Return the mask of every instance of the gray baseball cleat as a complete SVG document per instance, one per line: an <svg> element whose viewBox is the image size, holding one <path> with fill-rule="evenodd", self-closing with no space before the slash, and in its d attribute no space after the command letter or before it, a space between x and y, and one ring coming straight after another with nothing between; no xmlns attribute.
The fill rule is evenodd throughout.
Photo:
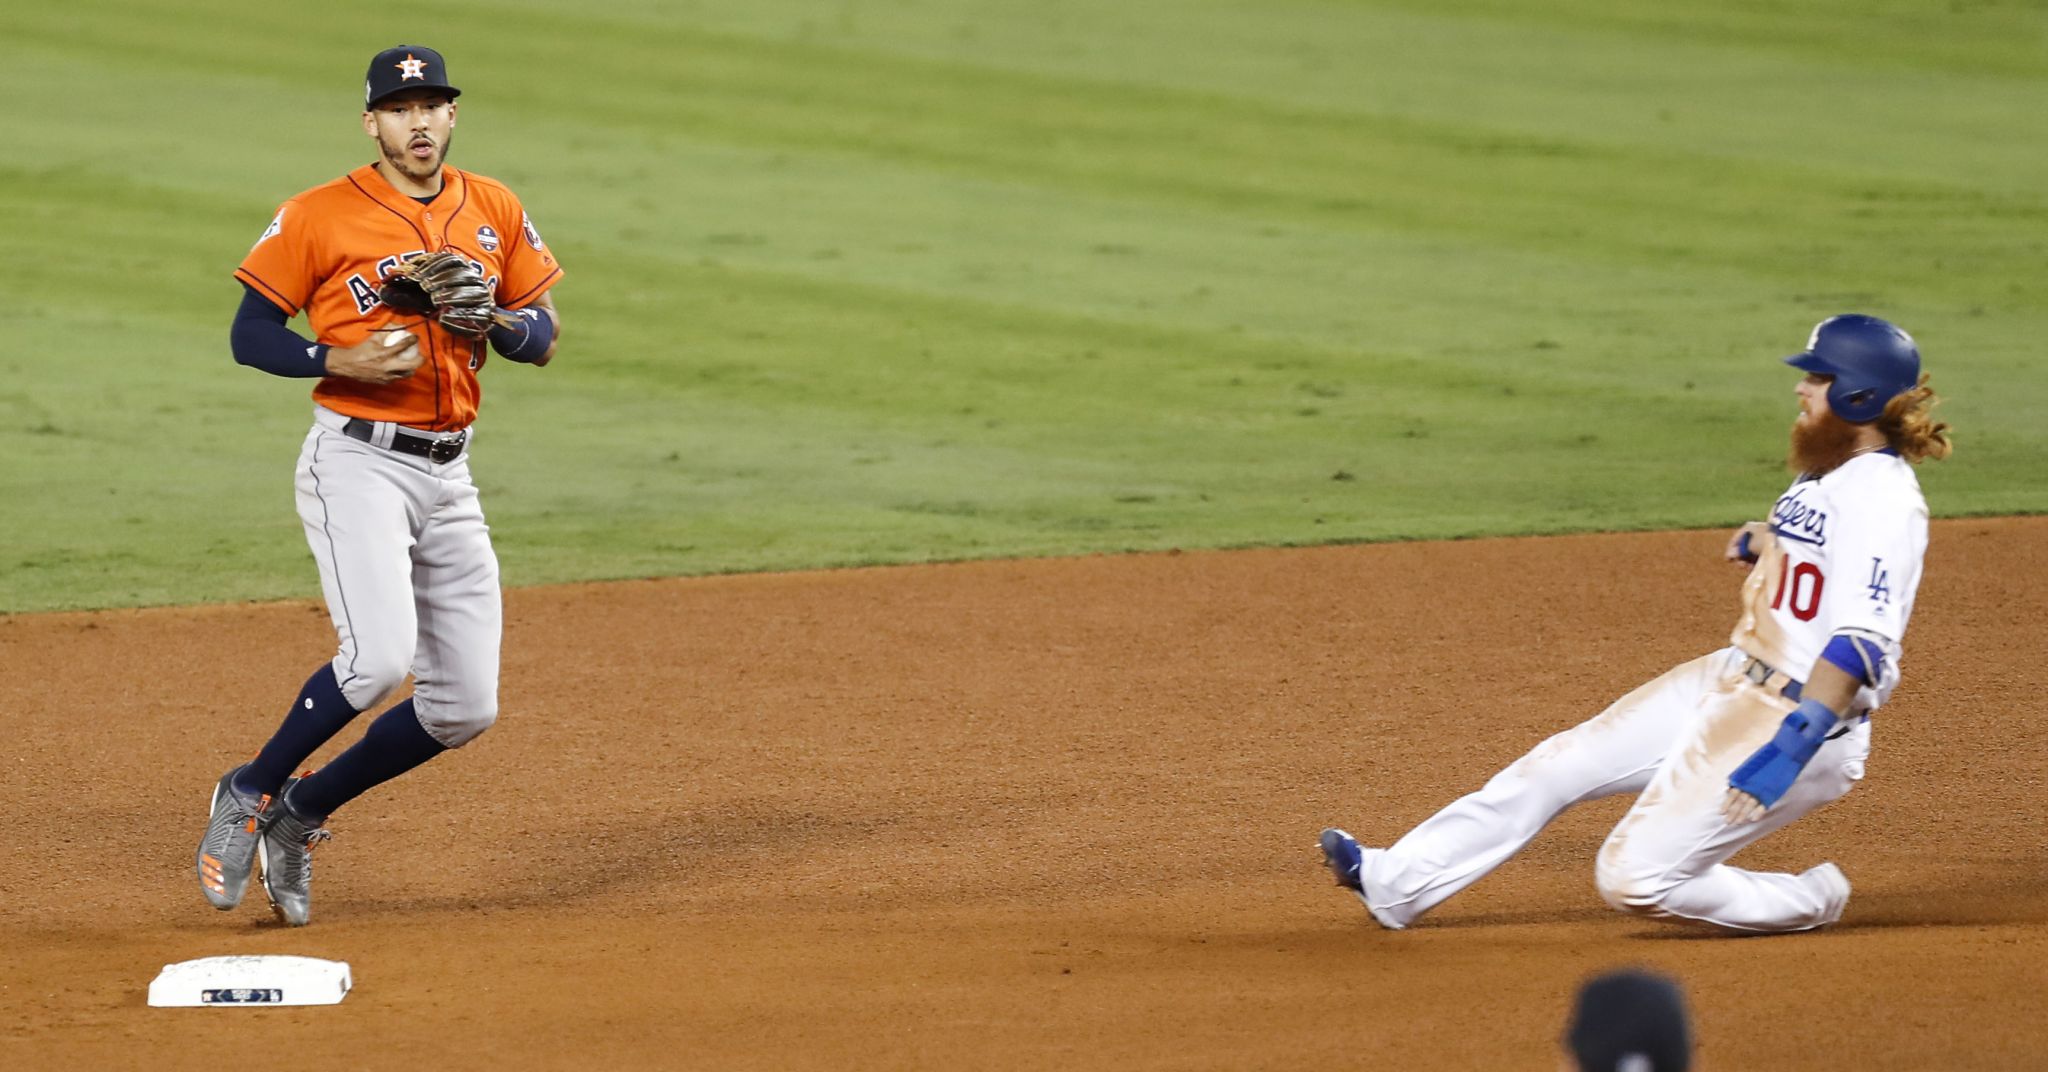
<svg viewBox="0 0 2048 1072"><path fill-rule="evenodd" d="M304 926L309 922L312 873L311 853L314 845L331 837L322 819L306 819L289 805L289 791L298 779L291 779L279 792L273 818L262 834L263 885L274 913L287 926Z"/></svg>
<svg viewBox="0 0 2048 1072"><path fill-rule="evenodd" d="M271 798L267 796L250 796L233 788L233 778L242 768L236 767L219 778L212 796L209 818L196 854L195 866L203 894L215 908L224 911L235 909L243 898L264 827L270 818L267 809Z"/></svg>

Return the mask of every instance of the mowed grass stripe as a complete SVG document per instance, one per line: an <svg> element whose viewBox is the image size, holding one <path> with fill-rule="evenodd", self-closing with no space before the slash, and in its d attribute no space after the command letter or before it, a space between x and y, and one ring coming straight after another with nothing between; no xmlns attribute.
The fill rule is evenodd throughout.
<svg viewBox="0 0 2048 1072"><path fill-rule="evenodd" d="M565 125L664 132L713 142L854 153L927 169L958 169L1007 181L1114 191L1149 200L1187 197L1207 208L1275 210L1325 226L1399 227L1547 250L1567 245L1579 256L1671 269L1697 261L1782 280L1852 274L1880 293L1909 286L1932 296L1948 296L1954 276L1926 271L1966 257L2000 259L2024 252L2022 235L2048 218L2048 203L2036 194L1978 190L1883 178L1887 154L1776 160L1768 166L1706 154L1518 134L1482 124L1423 123L1339 109L1288 108L1223 95L1150 88L1097 79L1055 78L938 61L891 58L817 44L525 13L498 31L525 44L501 62L543 67L554 51L539 44L573 32L606 60L606 76L624 89L598 107L536 78L502 87L487 107L556 118ZM214 68L217 51L156 49L156 62Z"/></svg>
<svg viewBox="0 0 2048 1072"><path fill-rule="evenodd" d="M1177 0L1109 5L1062 2L911 0L824 12L805 0L760 0L693 11L690 27L784 43L1101 83L1131 84L1301 108L1477 126L1530 138L1781 162L1818 161L1882 177L2028 191L2037 184L2029 153L2010 144L2015 121L2048 105L2037 57L2045 17L2009 4L1934 11L1914 2L1868 5L1834 1L1765 10L1596 0L1571 4L1390 4L1319 0L1251 5L1235 0ZM618 0L597 16L646 34L674 26L673 10L657 0ZM515 6L547 12L546 0L509 0Z"/></svg>
<svg viewBox="0 0 2048 1072"><path fill-rule="evenodd" d="M1398 229L1479 239L1487 243L1674 271L1698 262L1780 282L1849 274L1880 290L1911 288L1936 298L1957 296L1956 280L1924 270L1945 260L2012 258L2022 250L2015 231L2048 219L2048 203L2035 194L1981 191L1859 175L1856 161L1787 160L1769 166L1712 156L1522 136L1475 124L1423 123L1348 112L1281 107L1238 98L991 70L969 65L877 58L825 46L627 27L601 44L620 77L641 88L596 113L541 86L514 87L505 106L560 121L640 129L712 142L869 156L900 166L1157 202L1181 201L1208 211L1273 215L1332 228Z"/></svg>
<svg viewBox="0 0 2048 1072"><path fill-rule="evenodd" d="M1360 355L1024 315L749 273L648 262L627 265L664 291L695 296L685 309L706 352L744 340L748 363L569 365L540 377L494 376L479 464L510 576L517 582L1071 550L1266 543L1275 517L1291 518L1316 540L1471 534L1491 528L1578 528L1592 509L1639 522L1641 503L1617 464L1598 449L1603 436L1650 432L1647 424L1595 432L1541 426L1564 392L1537 369L1513 378L1456 377L1421 362L1374 362L1369 392L1354 387ZM23 581L67 565L144 601L175 579L241 598L280 594L264 574L304 565L287 509L289 456L303 418L302 386L220 369L234 402L149 409L150 386L112 369L79 396L27 455L51 479L27 493L79 527L53 530L66 551L23 559ZM1524 458L1552 453L1585 486L1530 510L1529 484L1511 468L1457 473L1509 425L1525 433ZM603 336L645 311L597 299L587 310L595 348L632 350ZM163 531L208 535L199 549L135 538ZM58 477L65 461L96 474L84 483ZM182 434L198 440L180 451L158 437ZM814 364L824 337L835 339L828 364ZM833 534L825 559L812 534Z"/></svg>
<svg viewBox="0 0 2048 1072"><path fill-rule="evenodd" d="M1062 55L1060 41L1118 39L1140 10L1053 5L1038 36L941 39L912 27L930 13L983 30L1030 21L1017 7L917 2L853 13L851 26L791 32L801 6L771 1L679 23L658 5L515 14L477 33L457 7L418 24L461 59L467 106L457 161L514 182L569 266L570 359L544 373L493 365L478 463L511 583L952 557L1714 523L1746 516L1783 481L1775 462L1790 395L1766 368L1819 314L1869 304L1935 340L1971 464L1929 472L1938 511L2040 509L2040 378L2024 376L2042 317L2023 282L2038 252L2039 198L2007 181L2020 151L1960 145L1998 110L1959 111L1984 76L1939 77L1897 155L1784 152L1827 124L1830 110L1797 94L1746 130L1687 137L1731 106L1657 97L1682 83L1783 65L1782 54L1712 46L1665 33L1311 3L1245 13L1214 4L1165 5L1155 40ZM228 364L223 336L235 294L227 275L281 197L362 161L349 84L377 39L204 3L145 55L133 5L89 3L25 16L29 51L0 83L22 105L0 123L39 156L0 173L0 211L28 253L3 278L22 349L0 358L17 390L0 393L0 449L32 463L0 476L0 494L40 509L1 528L0 608L190 601L312 591L287 492L305 390ZM1416 45L1330 65L1363 26L1406 28ZM182 125L218 103L248 132L232 151ZM1610 67L1549 79L1532 74L1549 46L1573 56L1617 53ZM567 54L607 57L571 94L543 75ZM1411 74L1424 95L1482 68L1499 77L1427 101L1382 91ZM1873 77L1821 63L1799 85L1844 95ZM148 296L109 304L107 273L150 280ZM1614 90L1661 65L1675 69L1636 100ZM1284 78L1288 48L1317 70ZM2040 85L1999 75L2021 100Z"/></svg>

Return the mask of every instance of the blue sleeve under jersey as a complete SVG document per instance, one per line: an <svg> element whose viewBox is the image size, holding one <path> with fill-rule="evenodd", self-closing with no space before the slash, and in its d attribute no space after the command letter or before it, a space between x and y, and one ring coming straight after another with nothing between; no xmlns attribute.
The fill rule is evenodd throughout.
<svg viewBox="0 0 2048 1072"><path fill-rule="evenodd" d="M1874 641L1866 637L1851 634L1837 633L1831 637L1821 655L1824 660L1838 667L1864 685L1875 685L1881 674L1885 657L1883 649Z"/></svg>

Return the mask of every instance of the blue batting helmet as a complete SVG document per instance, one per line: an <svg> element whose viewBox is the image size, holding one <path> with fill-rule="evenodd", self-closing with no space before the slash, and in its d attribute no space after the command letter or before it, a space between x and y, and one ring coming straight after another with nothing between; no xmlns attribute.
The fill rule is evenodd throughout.
<svg viewBox="0 0 2048 1072"><path fill-rule="evenodd" d="M1804 352L1785 358L1786 363L1808 372L1833 376L1826 398L1834 412L1848 422L1863 423L1877 419L1891 399L1918 385L1921 358L1913 340L1906 332L1885 320L1861 314L1844 314L1828 318L1815 327Z"/></svg>

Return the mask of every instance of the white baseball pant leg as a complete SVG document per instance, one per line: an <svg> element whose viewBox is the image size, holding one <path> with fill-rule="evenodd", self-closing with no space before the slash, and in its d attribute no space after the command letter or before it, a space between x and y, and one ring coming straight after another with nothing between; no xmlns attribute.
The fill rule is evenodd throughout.
<svg viewBox="0 0 2048 1072"><path fill-rule="evenodd" d="M1870 747L1869 720L1861 718L1839 737L1826 741L1784 795L1757 822L1730 824L1721 814L1730 774L1771 738L1794 704L1731 673L1721 678L1679 744L1602 846L1596 867L1596 883L1604 899L1619 909L1651 916L1683 918L1741 932L1770 933L1806 930L1836 921L1846 904L1846 888L1818 875L1752 872L1723 863L1736 852L1848 793L1863 776Z"/></svg>
<svg viewBox="0 0 2048 1072"><path fill-rule="evenodd" d="M1492 871L1521 849L1556 816L1574 804L1611 795L1643 791L1693 719L1700 700L1731 659L1729 649L1679 665L1624 696L1595 717L1547 739L1493 777L1484 787L1449 804L1385 850L1365 852L1363 864L1365 887L1376 914L1406 925Z"/></svg>

